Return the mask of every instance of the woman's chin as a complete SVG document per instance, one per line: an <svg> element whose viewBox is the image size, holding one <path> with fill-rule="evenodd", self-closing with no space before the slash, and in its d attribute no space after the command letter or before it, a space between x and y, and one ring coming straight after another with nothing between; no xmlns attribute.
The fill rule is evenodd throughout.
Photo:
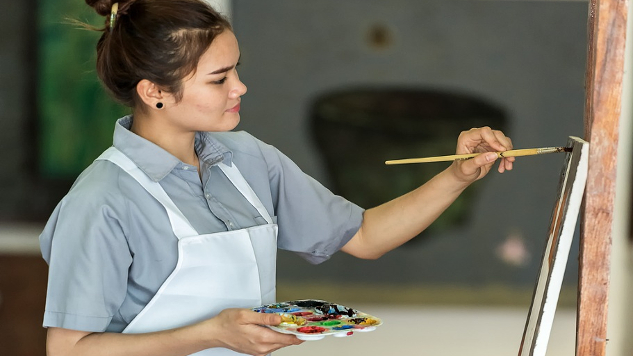
<svg viewBox="0 0 633 356"><path fill-rule="evenodd" d="M213 127L206 131L213 132L226 132L234 130L238 125L240 121L240 117L239 113L236 113L230 116L234 116L233 117L226 120L220 125L213 125L216 127Z"/></svg>

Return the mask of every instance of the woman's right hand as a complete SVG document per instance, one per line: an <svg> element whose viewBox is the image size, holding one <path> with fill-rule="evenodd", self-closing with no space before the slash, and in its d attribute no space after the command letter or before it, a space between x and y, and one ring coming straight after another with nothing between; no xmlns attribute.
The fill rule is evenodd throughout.
<svg viewBox="0 0 633 356"><path fill-rule="evenodd" d="M86 332L52 327L48 329L47 348L47 356L82 356L86 355L97 356L150 356L173 355L184 356L209 348L220 347L231 349L238 352L253 355L265 355L284 347L292 345L297 345L303 342L293 335L285 334L274 331L261 325L278 325L281 321L281 316L273 314L262 314L246 309L226 309L217 316L192 325L157 332L134 334Z"/></svg>
<svg viewBox="0 0 633 356"><path fill-rule="evenodd" d="M220 344L212 346L227 348L242 353L253 355L266 355L281 348L293 345L298 345L304 343L295 336L277 332L263 326L264 325L277 325L281 323L281 316L274 314L259 313L246 309L226 309L215 317L202 323L209 323L214 340Z"/></svg>

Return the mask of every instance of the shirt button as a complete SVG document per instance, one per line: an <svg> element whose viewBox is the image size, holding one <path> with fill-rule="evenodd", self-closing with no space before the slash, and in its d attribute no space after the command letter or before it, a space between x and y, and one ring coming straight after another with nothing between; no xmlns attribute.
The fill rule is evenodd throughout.
<svg viewBox="0 0 633 356"><path fill-rule="evenodd" d="M230 221L228 221L229 228L230 226L232 228L234 226L232 222Z"/></svg>
<svg viewBox="0 0 633 356"><path fill-rule="evenodd" d="M211 195L207 194L204 196L208 199L210 199L210 196Z"/></svg>
<svg viewBox="0 0 633 356"><path fill-rule="evenodd" d="M184 165L183 170L188 170L189 168L189 166L185 166Z"/></svg>

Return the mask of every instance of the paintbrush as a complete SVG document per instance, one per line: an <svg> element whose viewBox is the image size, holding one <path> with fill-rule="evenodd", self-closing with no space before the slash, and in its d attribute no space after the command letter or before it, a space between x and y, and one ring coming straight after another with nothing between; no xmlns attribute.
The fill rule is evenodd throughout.
<svg viewBox="0 0 633 356"><path fill-rule="evenodd" d="M486 152L481 153L463 154L453 155L418 158L391 160L385 162L386 165L409 164L416 163L439 162L470 159ZM499 158L508 157L512 157L536 155L550 153L567 152L571 152L571 147L548 147L544 148L538 148L522 149L510 150L502 152L495 152Z"/></svg>

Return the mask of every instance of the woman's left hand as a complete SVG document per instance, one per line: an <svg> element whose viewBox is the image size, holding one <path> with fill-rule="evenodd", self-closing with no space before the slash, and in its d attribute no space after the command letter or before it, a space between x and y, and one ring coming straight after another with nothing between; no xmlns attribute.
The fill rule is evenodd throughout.
<svg viewBox="0 0 633 356"><path fill-rule="evenodd" d="M489 127L483 127L481 128L474 128L468 131L463 131L459 136L456 150L456 154L484 153L471 159L454 161L451 167L453 172L458 179L466 183L470 183L482 178L489 172L498 157L496 153L485 153L488 152L502 152L513 148L511 139L498 130L493 130ZM514 157L501 158L498 169L500 173L513 168Z"/></svg>

